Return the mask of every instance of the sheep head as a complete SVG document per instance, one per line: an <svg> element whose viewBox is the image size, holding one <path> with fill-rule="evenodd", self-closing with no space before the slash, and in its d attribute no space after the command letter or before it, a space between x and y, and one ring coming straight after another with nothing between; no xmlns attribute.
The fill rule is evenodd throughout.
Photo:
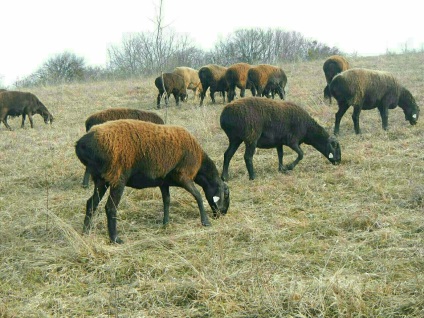
<svg viewBox="0 0 424 318"><path fill-rule="evenodd" d="M341 150L340 145L336 138L332 136L328 139L327 145L326 154L327 159L334 165L336 165L340 163L341 159Z"/></svg>

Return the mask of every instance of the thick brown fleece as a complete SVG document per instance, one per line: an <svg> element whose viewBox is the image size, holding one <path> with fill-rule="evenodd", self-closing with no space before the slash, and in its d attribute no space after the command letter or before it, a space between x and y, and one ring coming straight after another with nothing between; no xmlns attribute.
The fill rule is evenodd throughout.
<svg viewBox="0 0 424 318"><path fill-rule="evenodd" d="M338 55L334 55L327 58L323 65L323 70L325 74L327 84L330 83L334 76L341 72L346 70L350 68L349 62L342 56Z"/></svg>
<svg viewBox="0 0 424 318"><path fill-rule="evenodd" d="M228 67L225 76L227 82L230 87L235 87L236 86L241 89L246 87L247 79L247 75L249 70L252 66L250 64L244 63L237 63Z"/></svg>
<svg viewBox="0 0 424 318"><path fill-rule="evenodd" d="M100 111L95 113L91 115L87 118L85 124L87 132L92 126L100 124L108 121L122 119L136 119L150 122L158 124L164 124L163 119L157 114L153 112L135 109L129 108L122 108L119 107L115 108L111 108Z"/></svg>
<svg viewBox="0 0 424 318"><path fill-rule="evenodd" d="M202 87L199 76L198 75L198 71L195 69L188 67L184 67L180 66L182 67L176 67L173 72L174 73L180 75L184 80L186 88L187 89L193 90L196 95L196 91L201 92L202 88Z"/></svg>
<svg viewBox="0 0 424 318"><path fill-rule="evenodd" d="M283 70L279 67L273 65L265 64L261 64L259 65L251 67L248 72L248 80L259 92L263 92L263 91L267 86L271 79L274 83L281 82L283 90L287 82L287 77Z"/></svg>
<svg viewBox="0 0 424 318"><path fill-rule="evenodd" d="M94 135L94 140L95 144L90 148L99 153L106 163L105 170L102 177L113 186L119 185L121 175L133 169L138 169L153 179L165 177L170 171L175 169L181 179L193 180L201 166L204 155L202 148L197 141L185 128L178 126L172 126L158 125L136 120L129 119L125 120L112 121L99 125L95 126L90 130Z"/></svg>

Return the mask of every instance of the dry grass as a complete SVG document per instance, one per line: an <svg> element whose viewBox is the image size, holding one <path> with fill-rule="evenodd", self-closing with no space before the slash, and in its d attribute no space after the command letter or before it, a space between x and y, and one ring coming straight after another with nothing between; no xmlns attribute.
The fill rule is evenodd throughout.
<svg viewBox="0 0 424 318"><path fill-rule="evenodd" d="M161 226L161 198L159 189L136 190L127 188L119 208L118 229L126 243L121 246L109 245L102 200L92 233L88 237L81 234L86 200L92 192L81 187L83 168L74 153L74 143L84 132L84 120L90 113L109 107L126 106L145 109L154 109L156 93L152 79L144 80L59 86L32 90L57 118L50 129L36 116L34 129L19 129L20 119L9 120L14 132L1 127L0 244L0 317L424 317L424 311L424 150L424 132L423 117L413 128L405 120L400 108L390 111L388 133L381 130L381 122L377 110L361 112L362 136L354 135L350 109L341 122L342 165L333 166L311 146L303 145L305 157L293 171L287 174L278 173L276 150L259 150L254 158L257 180L249 181L243 158L243 149L239 149L230 165L231 206L227 215L214 221L211 228L202 228L194 199L184 189L171 189L171 224L166 229ZM196 135L220 170L227 141L218 120L223 104L211 105L209 97L205 106L200 108L191 100L177 109L173 97L166 115L168 123L183 125ZM288 98L304 106L322 125L332 130L336 105L328 106L323 101L324 76L321 61L283 65L288 75ZM419 105L424 106L424 56L417 54L350 59L353 66L374 68L393 72L415 96ZM287 148L285 160L292 160L295 154ZM160 112L165 119L165 109Z"/></svg>

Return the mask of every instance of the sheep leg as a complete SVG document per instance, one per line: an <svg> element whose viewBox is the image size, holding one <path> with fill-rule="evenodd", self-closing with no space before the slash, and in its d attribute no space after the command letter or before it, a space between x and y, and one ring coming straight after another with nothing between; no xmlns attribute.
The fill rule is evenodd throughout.
<svg viewBox="0 0 424 318"><path fill-rule="evenodd" d="M230 143L227 149L224 154L224 159L223 170L221 175L221 179L225 181L227 181L229 177L228 174L229 164L233 156L240 145L242 141L243 140L230 140Z"/></svg>
<svg viewBox="0 0 424 318"><path fill-rule="evenodd" d="M246 144L246 147L244 157L245 163L249 174L249 178L250 180L254 180L256 176L255 175L254 169L253 166L253 156L255 152L256 146L256 142L250 144Z"/></svg>
<svg viewBox="0 0 424 318"><path fill-rule="evenodd" d="M292 149L298 154L298 157L290 164L286 166L286 169L289 170L293 170L296 165L303 159L303 152L299 146L298 144L294 144L290 146L288 146Z"/></svg>
<svg viewBox="0 0 424 318"><path fill-rule="evenodd" d="M26 115L24 112L22 115L21 128L24 128L25 118L26 120Z"/></svg>
<svg viewBox="0 0 424 318"><path fill-rule="evenodd" d="M179 106L179 95L177 93L173 93L174 99L175 97L176 105L177 106Z"/></svg>
<svg viewBox="0 0 424 318"><path fill-rule="evenodd" d="M95 180L95 184L94 191L93 195L87 200L86 207L86 214L84 222L83 232L84 234L88 234L92 226L92 217L97 208L99 203L103 197L108 187L107 183L102 179L98 179L100 180Z"/></svg>
<svg viewBox="0 0 424 318"><path fill-rule="evenodd" d="M162 94L160 91L157 97L157 107L159 110L160 106L160 103Z"/></svg>
<svg viewBox="0 0 424 318"><path fill-rule="evenodd" d="M348 104L344 102L340 102L338 106L339 106L339 110L337 112L335 116L335 122L334 133L335 135L339 134L339 128L341 119L346 112L349 107L349 105Z"/></svg>
<svg viewBox="0 0 424 318"><path fill-rule="evenodd" d="M245 88L241 88L240 93L240 97L244 97L245 95ZM235 95L235 92L234 93Z"/></svg>
<svg viewBox="0 0 424 318"><path fill-rule="evenodd" d="M284 166L283 165L283 155L284 155L283 151L283 147L284 146L280 145L276 147L278 156L279 169L278 167L279 172L285 172L286 170Z"/></svg>
<svg viewBox="0 0 424 318"><path fill-rule="evenodd" d="M32 115L29 113L28 116L30 122L31 128L34 128ZM23 126L22 127L23 129Z"/></svg>
<svg viewBox="0 0 424 318"><path fill-rule="evenodd" d="M361 132L359 124L359 116L361 111L361 107L357 106L355 106L354 109L352 116L352 118L354 125L354 129L356 134L360 134Z"/></svg>
<svg viewBox="0 0 424 318"><path fill-rule="evenodd" d="M167 185L163 185L159 187L162 194L163 206L164 210L163 225L167 225L169 222L169 213L170 199L170 195L169 186Z"/></svg>
<svg viewBox="0 0 424 318"><path fill-rule="evenodd" d="M210 91L210 95L213 105L215 102L215 97L214 99L215 90L211 88Z"/></svg>
<svg viewBox="0 0 424 318"><path fill-rule="evenodd" d="M87 168L86 167L83 179L82 186L85 188L87 188L89 183L90 174Z"/></svg>
<svg viewBox="0 0 424 318"><path fill-rule="evenodd" d="M204 105L203 104L204 99L206 95L206 91L210 87L205 85L200 93L200 106Z"/></svg>
<svg viewBox="0 0 424 318"><path fill-rule="evenodd" d="M124 242L119 238L118 238L116 226L116 222L117 206L118 206L125 188L125 183L122 183L115 187L111 187L108 199L105 207L107 218L108 227L108 231L111 242L120 244Z"/></svg>
<svg viewBox="0 0 424 318"><path fill-rule="evenodd" d="M379 106L378 109L379 110L382 121L382 128L385 130L389 129L388 128L388 111L389 107L387 106Z"/></svg>
<svg viewBox="0 0 424 318"><path fill-rule="evenodd" d="M12 131L12 129L8 123L7 122L7 115L2 121L7 128L11 131Z"/></svg>
<svg viewBox="0 0 424 318"><path fill-rule="evenodd" d="M207 215L204 208L201 194L197 188L192 180L182 181L182 187L192 194L196 200L197 203L199 208L202 226L209 226L211 225Z"/></svg>

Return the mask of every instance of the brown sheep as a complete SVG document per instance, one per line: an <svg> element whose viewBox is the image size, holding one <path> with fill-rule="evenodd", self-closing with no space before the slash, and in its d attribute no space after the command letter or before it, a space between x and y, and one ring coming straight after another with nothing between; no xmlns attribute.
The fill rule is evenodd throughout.
<svg viewBox="0 0 424 318"><path fill-rule="evenodd" d="M89 170L95 183L94 192L87 202L84 224L84 233L88 233L92 225L92 216L109 186L110 192L105 208L108 222L109 237L112 242L123 243L117 234L116 225L116 212L125 187L130 187L140 189L150 187L160 187L164 208L163 224L169 223L170 186L182 187L195 197L200 212L201 222L204 226L210 225L203 203L202 197L195 185L195 182L202 187L208 202L215 216L226 213L229 206L229 188L220 178L215 164L204 151L194 136L185 128L178 126L159 125L132 119L121 119L123 120L110 121L93 127L82 137L76 143L76 154L79 159Z"/></svg>
<svg viewBox="0 0 424 318"><path fill-rule="evenodd" d="M153 112L135 109L129 108L109 108L95 113L91 115L87 118L85 122L86 132L90 130L92 126L104 123L111 120L126 119L135 119L139 120L146 121L158 124L164 124L163 119L157 114ZM88 186L90 174L87 168L85 172L82 185L86 189Z"/></svg>
<svg viewBox="0 0 424 318"><path fill-rule="evenodd" d="M184 78L186 89L191 89L194 93L194 97L195 99L198 94L201 94L202 90L202 85L199 78L198 71L194 69L189 67L185 67L181 66L182 67L176 67L173 72L174 73L179 75Z"/></svg>
<svg viewBox="0 0 424 318"><path fill-rule="evenodd" d="M225 76L228 86L228 102L234 100L236 94L235 89L237 86L240 90L240 97L245 97L245 89L250 89L250 84L248 84L247 77L249 69L252 67L250 64L244 63L237 63L228 67L227 72L226 70Z"/></svg>
<svg viewBox="0 0 424 318"><path fill-rule="evenodd" d="M241 143L245 142L245 151L244 158L250 180L256 179L253 167L253 156L256 148L276 148L277 152L280 172L293 169L304 156L299 144L305 143L311 145L320 152L333 164L338 164L341 160L341 152L339 143L334 137L330 137L326 130L322 127L302 108L290 102L286 102L254 97L246 97L231 103L224 107L220 117L220 124L229 139L229 145L224 155L224 161L222 175L222 180L228 180L228 168L231 159ZM297 158L287 166L283 166L283 144L289 147L299 154Z"/></svg>
<svg viewBox="0 0 424 318"><path fill-rule="evenodd" d="M179 99L185 101L187 97L187 91L185 85L184 79L180 75L172 73L163 73L163 78L164 84L163 86L162 80L162 76L157 77L155 80L155 86L159 89L159 93L157 97L157 108L160 108L160 102L161 98L166 90L168 99L171 94L173 94L176 102L177 107L179 104Z"/></svg>
<svg viewBox="0 0 424 318"><path fill-rule="evenodd" d="M269 97L271 94L274 99L274 94L277 93L281 99L285 99L285 87L287 83L287 77L284 71L279 67L267 64L262 64L251 67L248 72L248 80L251 90L253 96L264 96Z"/></svg>
<svg viewBox="0 0 424 318"><path fill-rule="evenodd" d="M9 130L13 130L12 129L7 122L7 116L11 116L13 117L22 115L22 119L21 128L25 128L24 127L26 116L29 118L31 127L34 128L32 115L39 114L43 117L45 124L52 123L53 117L51 113L47 109L43 103L33 94L28 92L12 91L5 91L0 94L0 119Z"/></svg>
<svg viewBox="0 0 424 318"><path fill-rule="evenodd" d="M225 75L227 68L219 65L212 64L201 67L198 73L202 86L203 90L201 94L201 98L200 105L201 107L203 105L203 101L206 95L206 92L209 87L210 91L210 96L212 100L212 103L215 103L214 95L216 91L222 93L224 101L225 103L225 94L228 90L228 85L226 80Z"/></svg>
<svg viewBox="0 0 424 318"><path fill-rule="evenodd" d="M327 84L324 89L324 99L329 99L330 105L331 103L331 95L329 89L329 83L331 82L335 75L350 68L349 62L342 56L338 55L334 55L332 56L331 56L325 61L323 65L323 69L325 76Z"/></svg>
<svg viewBox="0 0 424 318"><path fill-rule="evenodd" d="M338 134L341 119L351 104L354 108L352 117L356 134L360 134L359 120L359 116L362 109L366 110L378 108L382 119L382 128L387 131L388 123L388 111L395 108L399 105L403 109L405 116L405 120L409 121L412 126L417 123L420 111L410 91L401 85L398 81L391 73L366 69L354 68L345 71L336 75L331 82L329 88L331 95L337 100L339 109L335 116L335 122L334 133Z"/></svg>

